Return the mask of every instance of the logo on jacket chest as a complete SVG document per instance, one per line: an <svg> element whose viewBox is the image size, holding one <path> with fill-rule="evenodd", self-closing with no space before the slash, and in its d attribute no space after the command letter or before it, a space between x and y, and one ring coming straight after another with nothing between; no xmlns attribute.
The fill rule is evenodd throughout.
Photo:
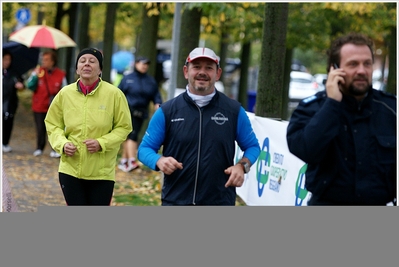
<svg viewBox="0 0 399 267"><path fill-rule="evenodd" d="M211 121L212 119L216 124L221 125L223 125L227 120L228 122L228 118L223 115L222 113L218 112L213 116L211 117Z"/></svg>

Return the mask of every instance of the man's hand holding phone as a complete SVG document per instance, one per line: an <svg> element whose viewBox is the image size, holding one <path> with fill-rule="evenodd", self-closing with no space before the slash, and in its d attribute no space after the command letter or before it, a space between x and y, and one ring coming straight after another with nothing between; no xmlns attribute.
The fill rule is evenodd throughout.
<svg viewBox="0 0 399 267"><path fill-rule="evenodd" d="M346 74L343 70L339 68L337 64L334 63L333 66L330 67L330 71L326 82L326 92L328 97L340 102L341 102L342 98L342 91L341 87L345 82L344 77Z"/></svg>

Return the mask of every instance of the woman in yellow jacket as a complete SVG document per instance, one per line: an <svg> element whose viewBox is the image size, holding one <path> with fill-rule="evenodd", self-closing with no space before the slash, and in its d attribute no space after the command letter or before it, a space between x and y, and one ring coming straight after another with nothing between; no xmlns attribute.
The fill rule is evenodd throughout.
<svg viewBox="0 0 399 267"><path fill-rule="evenodd" d="M77 205L81 206L96 205L110 205L114 188L116 159L120 146L132 130L131 118L126 98L120 89L100 78L101 74L103 57L101 52L94 48L84 48L77 57L76 66L76 73L80 76L78 81L62 88L53 101L46 116L45 121L49 141L53 149L61 155L59 170L59 180L67 205Z"/></svg>

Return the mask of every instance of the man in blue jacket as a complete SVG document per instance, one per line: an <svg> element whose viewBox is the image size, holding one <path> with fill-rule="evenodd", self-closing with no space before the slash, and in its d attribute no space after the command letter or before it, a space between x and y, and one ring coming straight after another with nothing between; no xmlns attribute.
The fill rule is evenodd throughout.
<svg viewBox="0 0 399 267"><path fill-rule="evenodd" d="M287 130L287 140L290 151L308 164L305 186L313 194L307 205L386 205L392 201L395 205L397 180L396 167L396 127L397 123L396 110L396 96L385 93L372 88L373 56L373 44L370 39L360 34L353 33L339 38L332 43L329 53L327 72L329 72L326 84L326 90L301 101L292 115Z"/></svg>
<svg viewBox="0 0 399 267"><path fill-rule="evenodd" d="M236 187L242 186L244 179L244 175L256 161L260 152L260 147L246 112L239 102L229 98L215 88L215 82L220 78L222 71L219 65L219 58L210 48L196 48L188 55L183 71L188 83L185 92L163 104L154 114L138 150L138 157L141 162L154 170L163 171L164 179L162 191L162 205L235 205L236 197ZM235 141L244 153L238 164L234 164L235 148ZM162 155L157 154L162 145Z"/></svg>

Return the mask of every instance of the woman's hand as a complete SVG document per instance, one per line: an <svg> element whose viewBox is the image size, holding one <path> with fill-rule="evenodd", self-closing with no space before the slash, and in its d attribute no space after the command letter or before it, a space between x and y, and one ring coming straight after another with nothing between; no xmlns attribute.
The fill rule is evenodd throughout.
<svg viewBox="0 0 399 267"><path fill-rule="evenodd" d="M75 145L73 143L69 142L64 145L64 149L63 149L65 154L68 156L73 156L75 153L77 149Z"/></svg>
<svg viewBox="0 0 399 267"><path fill-rule="evenodd" d="M88 139L83 142L86 146L87 150L91 153L95 153L101 150L101 147L99 143L96 139Z"/></svg>

